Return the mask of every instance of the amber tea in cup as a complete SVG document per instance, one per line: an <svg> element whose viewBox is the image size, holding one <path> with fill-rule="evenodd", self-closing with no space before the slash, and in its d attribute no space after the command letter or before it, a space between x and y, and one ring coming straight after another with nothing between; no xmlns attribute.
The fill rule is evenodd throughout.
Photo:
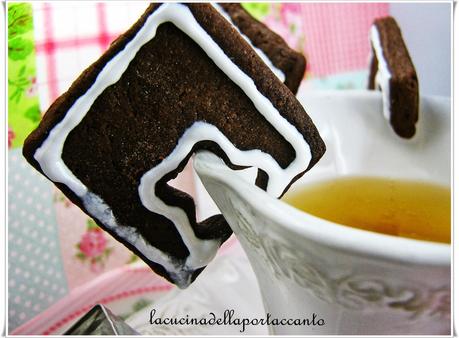
<svg viewBox="0 0 459 338"><path fill-rule="evenodd" d="M294 189L283 197L284 201L301 210L315 216L340 224L370 231L422 240L446 243L450 243L451 231L451 199L449 187L442 186L424 182L371 177L361 177L351 176L324 181L300 187L299 189Z"/></svg>

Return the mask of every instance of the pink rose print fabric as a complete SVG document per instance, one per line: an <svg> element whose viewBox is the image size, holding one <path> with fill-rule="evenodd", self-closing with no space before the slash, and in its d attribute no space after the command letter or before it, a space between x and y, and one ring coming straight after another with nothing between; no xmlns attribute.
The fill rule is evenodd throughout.
<svg viewBox="0 0 459 338"><path fill-rule="evenodd" d="M15 138L15 134L13 130L8 126L8 148L11 148L12 146L13 141Z"/></svg>
<svg viewBox="0 0 459 338"><path fill-rule="evenodd" d="M75 257L82 261L82 263L88 262L92 272L99 272L103 270L105 262L108 259L113 248L107 247L107 240L105 232L97 226L93 220L88 219L86 232L82 236L80 242L76 245L77 251Z"/></svg>
<svg viewBox="0 0 459 338"><path fill-rule="evenodd" d="M272 3L270 14L263 19L264 23L281 36L289 45L291 47L299 51L303 51L305 45L302 19L301 12L301 4L295 3L288 3L284 4L276 3Z"/></svg>

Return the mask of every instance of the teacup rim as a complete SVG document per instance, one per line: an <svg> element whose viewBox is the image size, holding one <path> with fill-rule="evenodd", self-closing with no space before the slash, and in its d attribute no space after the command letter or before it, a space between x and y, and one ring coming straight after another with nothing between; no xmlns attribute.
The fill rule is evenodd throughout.
<svg viewBox="0 0 459 338"><path fill-rule="evenodd" d="M255 210L269 219L274 220L270 224L277 227L283 227L300 236L304 236L320 244L340 250L392 261L435 266L449 266L451 262L451 244L427 241L388 235L350 227L332 222L309 214L269 195L262 189L246 181L234 170L230 168L216 155L207 151L200 151L195 155L194 168L200 177L207 176L227 185L246 202L250 204ZM423 99L449 99L448 97L432 96L423 96ZM356 97L366 96L367 92L355 90Z"/></svg>
<svg viewBox="0 0 459 338"><path fill-rule="evenodd" d="M271 196L257 186L251 185L224 164L220 158L208 151L199 151L195 157L194 166L200 176L205 175L232 187L233 191L258 212L274 222L268 222L272 226L283 227L300 236L304 236L311 240L326 246L349 252L359 253L392 261L406 262L429 265L445 266L450 264L450 257L451 245L442 243L425 241L401 237L392 236L350 227L332 222L312 215L291 206L286 203ZM222 162L213 162L217 160Z"/></svg>

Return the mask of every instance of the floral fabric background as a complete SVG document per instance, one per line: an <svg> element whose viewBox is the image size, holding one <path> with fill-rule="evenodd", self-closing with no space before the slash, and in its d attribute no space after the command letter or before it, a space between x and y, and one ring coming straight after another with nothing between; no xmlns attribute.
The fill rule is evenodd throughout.
<svg viewBox="0 0 459 338"><path fill-rule="evenodd" d="M8 3L8 90L9 198L9 326L11 330L28 321L61 298L106 272L136 261L137 257L104 232L50 183L30 167L21 156L21 147L26 136L37 126L42 114L56 98L67 89L73 80L108 47L111 41L131 25L146 8L146 3L39 2L35 3ZM388 14L388 4L351 4L245 3L244 7L285 39L289 45L305 54L309 63L303 85L309 89L365 88L367 61L369 51L368 32L373 18ZM188 191L193 189L192 175L188 170L177 185Z"/></svg>
<svg viewBox="0 0 459 338"><path fill-rule="evenodd" d="M24 139L35 127L41 119L38 99L36 81L36 72L33 25L32 8L31 4L18 3L8 4L8 100L9 104L8 127L8 143L9 147L17 147L21 146Z"/></svg>

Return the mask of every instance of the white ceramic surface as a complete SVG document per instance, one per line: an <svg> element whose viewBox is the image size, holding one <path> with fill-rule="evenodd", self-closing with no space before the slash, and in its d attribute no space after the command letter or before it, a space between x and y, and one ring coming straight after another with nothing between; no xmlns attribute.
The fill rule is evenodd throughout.
<svg viewBox="0 0 459 338"><path fill-rule="evenodd" d="M238 242L234 242L228 254L220 255L214 259L198 277L195 282L185 289L174 288L165 296L128 318L126 322L137 331L143 335L200 335L268 335L268 328L264 325L249 325L244 327L236 322L237 319L262 318L264 314L263 305L255 276L246 257ZM234 310L234 314L232 324L224 325L173 325L150 323L150 315L153 308L156 312L154 318L159 318L163 320L167 318L178 319L182 318L211 319L211 313L215 314L216 318L223 318L225 311Z"/></svg>
<svg viewBox="0 0 459 338"><path fill-rule="evenodd" d="M253 185L238 172L231 170L216 156L206 151L195 156L194 166L204 185L228 221L246 251L259 283L266 311L274 318L311 318L313 313L326 321L324 326L270 326L271 333L279 334L450 334L450 245L441 244L389 236L341 226L306 214L272 197ZM327 92L298 97L316 124L327 146L327 152L323 159L292 188L325 178L347 175L381 176L425 180L446 185L450 185L450 100L440 98L423 98L416 136L410 140L399 139L383 117L381 95L376 92Z"/></svg>

